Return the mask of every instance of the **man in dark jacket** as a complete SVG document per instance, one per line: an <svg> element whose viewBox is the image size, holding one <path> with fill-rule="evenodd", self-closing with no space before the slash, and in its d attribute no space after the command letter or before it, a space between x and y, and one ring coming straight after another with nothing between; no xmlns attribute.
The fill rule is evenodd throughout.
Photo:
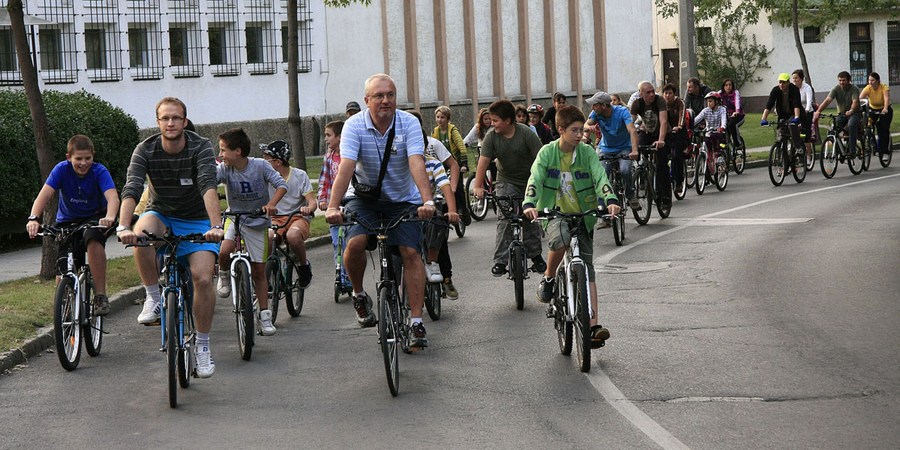
<svg viewBox="0 0 900 450"><path fill-rule="evenodd" d="M691 77L687 83L687 94L684 99L687 108L691 111L692 117L696 117L705 106L705 95L712 91L708 86L704 85L697 77Z"/></svg>

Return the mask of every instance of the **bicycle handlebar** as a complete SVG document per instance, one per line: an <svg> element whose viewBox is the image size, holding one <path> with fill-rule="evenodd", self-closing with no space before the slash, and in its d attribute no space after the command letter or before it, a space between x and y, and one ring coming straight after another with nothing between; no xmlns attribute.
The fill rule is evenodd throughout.
<svg viewBox="0 0 900 450"><path fill-rule="evenodd" d="M566 213L552 209L546 208L542 211L539 211L537 220L548 220L556 218L571 219L581 219L587 216L591 216L592 215L598 218L602 218L611 219L616 216L607 212L606 208L600 209L594 209L578 213Z"/></svg>
<svg viewBox="0 0 900 450"><path fill-rule="evenodd" d="M163 242L175 248L180 242L185 241L196 243L207 243L203 233L194 233L183 235L172 235L167 232L163 236L159 236L149 231L143 230L144 236L137 236L138 242L134 244L129 244L125 247L145 247L149 246L154 242Z"/></svg>
<svg viewBox="0 0 900 450"><path fill-rule="evenodd" d="M100 225L97 220L90 220L76 225L65 227L61 227L53 225L40 225L39 231L36 236L51 236L58 240L63 240L77 232L86 229L93 229L108 230L115 226L118 222L117 221L110 226L109 227Z"/></svg>

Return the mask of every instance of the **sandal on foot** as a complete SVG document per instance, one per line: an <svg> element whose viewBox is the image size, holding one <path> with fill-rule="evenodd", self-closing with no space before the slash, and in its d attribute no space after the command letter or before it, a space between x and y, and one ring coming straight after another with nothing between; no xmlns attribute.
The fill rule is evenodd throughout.
<svg viewBox="0 0 900 450"><path fill-rule="evenodd" d="M610 335L609 331L601 325L599 324L591 327L591 347L594 349L599 348L604 346L607 339L609 339Z"/></svg>

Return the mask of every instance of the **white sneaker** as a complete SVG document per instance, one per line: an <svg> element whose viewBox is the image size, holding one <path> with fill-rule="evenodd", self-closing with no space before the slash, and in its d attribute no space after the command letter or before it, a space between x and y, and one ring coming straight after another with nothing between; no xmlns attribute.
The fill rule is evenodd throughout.
<svg viewBox="0 0 900 450"><path fill-rule="evenodd" d="M196 373L199 378L208 378L212 376L215 370L215 364L211 356L210 350L208 346L198 346L196 353Z"/></svg>
<svg viewBox="0 0 900 450"><path fill-rule="evenodd" d="M440 267L438 263L434 262L426 264L426 271L427 277L429 282L435 283L442 282L444 278L440 271Z"/></svg>
<svg viewBox="0 0 900 450"><path fill-rule="evenodd" d="M231 295L231 281L230 277L229 272L225 271L220 271L218 278L217 288L217 292L220 297L227 297Z"/></svg>
<svg viewBox="0 0 900 450"><path fill-rule="evenodd" d="M138 324L148 324L156 322L160 317L160 313L161 305L159 300L149 297L147 297L144 302L142 311L137 318Z"/></svg>
<svg viewBox="0 0 900 450"><path fill-rule="evenodd" d="M276 330L272 322L272 313L269 309L260 311L259 315L260 331L261 335L266 336L270 336L275 334Z"/></svg>

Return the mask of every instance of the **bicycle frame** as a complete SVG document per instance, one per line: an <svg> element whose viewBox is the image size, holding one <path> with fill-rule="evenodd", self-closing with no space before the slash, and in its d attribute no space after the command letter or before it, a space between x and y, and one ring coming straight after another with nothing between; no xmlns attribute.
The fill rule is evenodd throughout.
<svg viewBox="0 0 900 450"><path fill-rule="evenodd" d="M581 266L587 274L588 267L581 257L578 240L579 232L574 230L578 227L570 227L570 243L562 261L557 270L558 275L562 272L566 281L565 299L567 308L566 315L566 321L571 322L575 321L575 296L570 294L578 291L574 281L570 275L574 271L574 267ZM588 313L590 318L594 318L594 312L592 308L592 303L589 299L587 303ZM585 292L591 293L589 277L585 276Z"/></svg>

